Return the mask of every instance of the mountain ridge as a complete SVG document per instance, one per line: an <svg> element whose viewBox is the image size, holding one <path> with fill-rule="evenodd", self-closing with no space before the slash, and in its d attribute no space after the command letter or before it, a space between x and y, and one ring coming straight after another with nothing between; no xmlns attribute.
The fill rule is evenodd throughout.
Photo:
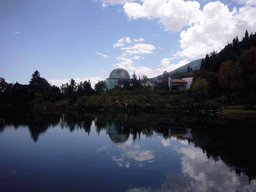
<svg viewBox="0 0 256 192"><path fill-rule="evenodd" d="M203 59L203 58L199 59L198 59L190 62L172 71L168 72L169 75L172 75L178 72L179 73L183 73L187 72L187 69L188 67L192 68L193 72L195 70L199 70L201 67L201 63ZM161 77L164 75L159 75L159 76L151 78L150 79L154 81L155 81L159 78L157 77Z"/></svg>

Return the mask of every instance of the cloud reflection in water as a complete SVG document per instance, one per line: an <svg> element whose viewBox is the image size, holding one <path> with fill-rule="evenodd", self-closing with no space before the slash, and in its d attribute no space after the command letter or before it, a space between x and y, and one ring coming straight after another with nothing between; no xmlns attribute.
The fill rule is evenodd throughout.
<svg viewBox="0 0 256 192"><path fill-rule="evenodd" d="M175 138L161 139L163 146L169 146L176 150L179 153L183 155L181 159L181 166L182 174L167 174L163 182L159 188L153 189L149 187L139 188L131 188L126 191L138 191L142 192L151 191L194 191L198 192L200 191L205 192L226 191L224 192L235 191L245 191L252 192L256 190L256 180L252 180L250 184L248 182L248 178L246 175L242 175L238 176L235 171L231 171L231 168L226 165L222 160L216 161L208 158L201 148L198 148L188 144L185 140L180 140L174 137Z"/></svg>
<svg viewBox="0 0 256 192"><path fill-rule="evenodd" d="M134 164L134 165L142 167L144 166L143 162L152 162L152 161L155 157L155 156L152 151L153 150L145 150L141 149L141 146L137 144L132 144L132 138L130 137L131 138L127 140L126 143L117 146L122 150L123 153L119 156L113 156L113 160L117 162L117 164L121 167L126 166L124 167L129 168L132 162L131 160L135 161Z"/></svg>

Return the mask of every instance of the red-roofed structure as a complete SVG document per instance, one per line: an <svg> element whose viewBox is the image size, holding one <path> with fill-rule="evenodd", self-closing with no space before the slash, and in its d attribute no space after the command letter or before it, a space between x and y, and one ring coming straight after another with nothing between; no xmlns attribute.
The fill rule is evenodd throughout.
<svg viewBox="0 0 256 192"><path fill-rule="evenodd" d="M168 85L169 89L178 90L189 89L193 79L192 77L190 78L178 79L174 79L168 78ZM167 79L163 79L156 81L156 84L160 84L164 83L164 80L167 84Z"/></svg>
<svg viewBox="0 0 256 192"><path fill-rule="evenodd" d="M182 90L186 87L187 83L185 80L179 79L171 79L170 81L169 88L172 89L181 89Z"/></svg>

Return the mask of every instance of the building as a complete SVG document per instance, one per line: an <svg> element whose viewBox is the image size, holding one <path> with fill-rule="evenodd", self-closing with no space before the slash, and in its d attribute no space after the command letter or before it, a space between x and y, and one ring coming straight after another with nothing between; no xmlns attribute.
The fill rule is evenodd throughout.
<svg viewBox="0 0 256 192"><path fill-rule="evenodd" d="M176 90L184 90L187 85L187 82L185 80L179 79L171 79L167 82L169 83L169 89Z"/></svg>
<svg viewBox="0 0 256 192"><path fill-rule="evenodd" d="M148 86L152 87L152 89L156 87L157 86L163 86L166 88L168 88L174 90L179 90L190 89L190 87L193 81L193 77L184 78L180 79L172 79L169 77L168 76L168 81L167 83L167 78L165 79L159 80L155 82L152 82L154 81L148 79L146 80L142 80L141 83L142 86ZM126 70L121 68L116 68L118 69L115 69L110 73L109 78L106 79L106 90L110 90L116 88L121 88L125 87L134 86L133 83L132 79L130 79L130 75L129 74Z"/></svg>
<svg viewBox="0 0 256 192"><path fill-rule="evenodd" d="M142 80L141 83L142 86L148 87L148 86L152 88L152 90L155 86L155 82L154 82L151 80Z"/></svg>
<svg viewBox="0 0 256 192"><path fill-rule="evenodd" d="M125 86L125 84L130 85L130 76L128 72L124 69L120 68L118 68L114 70L110 73L109 78L106 79L106 89L109 90L119 87L121 87L121 88Z"/></svg>
<svg viewBox="0 0 256 192"><path fill-rule="evenodd" d="M130 135L128 131L125 131L123 127L119 127L114 124L109 125L109 123L106 128L106 134L108 134L111 140L115 143L122 143L126 142L129 138Z"/></svg>
<svg viewBox="0 0 256 192"><path fill-rule="evenodd" d="M191 85L193 81L193 77L186 77L188 78L183 78L181 79L187 82L187 83L185 87L185 89L190 89Z"/></svg>
<svg viewBox="0 0 256 192"><path fill-rule="evenodd" d="M191 85L193 81L193 77L178 79L172 79L169 77L168 76L168 81L167 83L167 79L163 79L156 81L156 83L159 87L160 84L165 84L164 86L168 87L170 89L175 90L179 90L190 89Z"/></svg>

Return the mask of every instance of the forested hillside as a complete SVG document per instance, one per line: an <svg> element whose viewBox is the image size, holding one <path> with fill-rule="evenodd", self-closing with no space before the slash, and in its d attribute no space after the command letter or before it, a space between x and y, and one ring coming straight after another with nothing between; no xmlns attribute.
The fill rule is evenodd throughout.
<svg viewBox="0 0 256 192"><path fill-rule="evenodd" d="M195 74L195 80L198 78L206 79L209 84L208 91L210 97L218 97L224 95L228 100L232 104L242 104L246 103L255 104L256 96L256 34L250 34L250 36L246 30L245 36L240 42L238 37L234 38L232 43L227 44L224 49L218 53L214 52L206 56L202 61L201 66L201 70Z"/></svg>
<svg viewBox="0 0 256 192"><path fill-rule="evenodd" d="M192 61L185 65L181 67L170 72L168 73L171 75L172 75L178 72L179 73L184 73L188 71L188 69L187 71L188 67L192 70L190 71L198 70L202 67L201 66L202 59L198 59L193 61Z"/></svg>

